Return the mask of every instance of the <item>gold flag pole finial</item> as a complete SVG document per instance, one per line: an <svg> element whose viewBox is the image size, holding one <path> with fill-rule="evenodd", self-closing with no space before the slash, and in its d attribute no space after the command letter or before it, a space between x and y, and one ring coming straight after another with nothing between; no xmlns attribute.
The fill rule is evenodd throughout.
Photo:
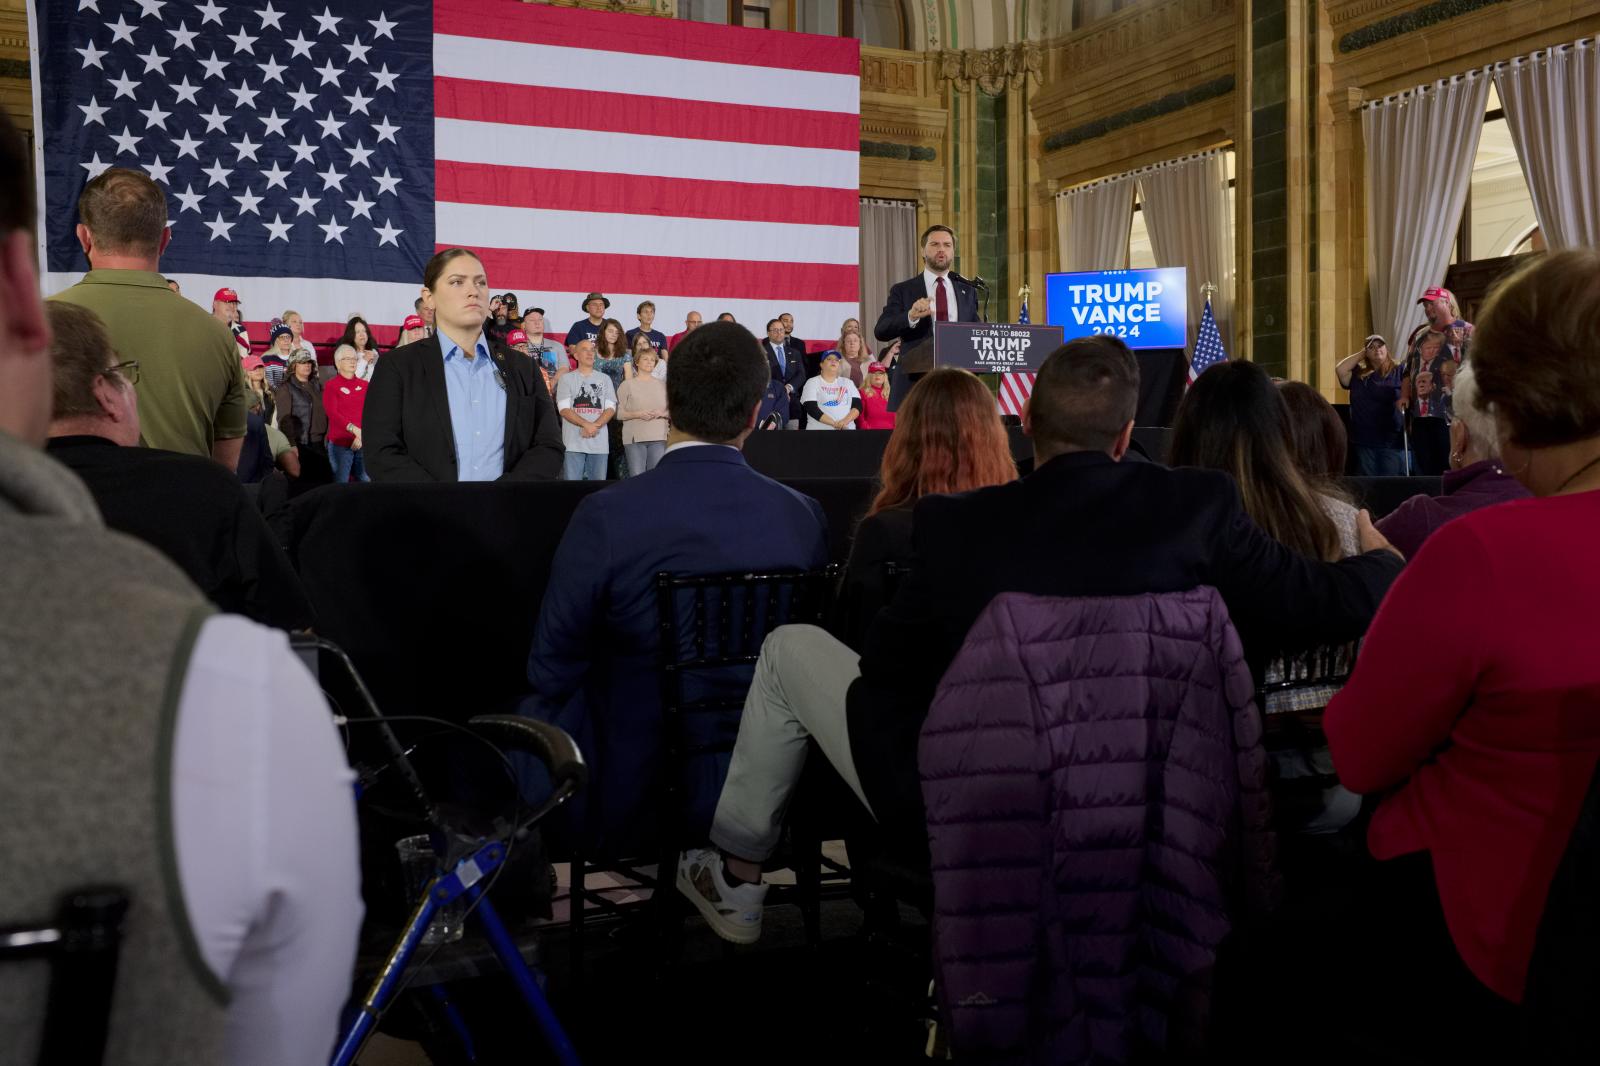
<svg viewBox="0 0 1600 1066"><path fill-rule="evenodd" d="M1203 298L1208 300L1218 291L1218 287L1209 280L1201 286L1201 291Z"/></svg>
<svg viewBox="0 0 1600 1066"><path fill-rule="evenodd" d="M1025 282L1018 291L1018 298L1026 302L1031 296L1031 287Z"/></svg>

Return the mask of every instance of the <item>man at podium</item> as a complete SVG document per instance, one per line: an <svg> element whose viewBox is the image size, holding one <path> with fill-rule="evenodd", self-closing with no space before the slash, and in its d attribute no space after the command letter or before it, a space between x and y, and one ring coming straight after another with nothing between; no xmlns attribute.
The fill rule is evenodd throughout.
<svg viewBox="0 0 1600 1066"><path fill-rule="evenodd" d="M972 284L951 270L954 257L955 234L948 226L935 224L922 234L923 273L892 286L874 332L880 342L902 341L900 354L892 371L891 396L903 396L913 382L907 375L920 375L932 369L932 325L935 321L980 322L977 291Z"/></svg>

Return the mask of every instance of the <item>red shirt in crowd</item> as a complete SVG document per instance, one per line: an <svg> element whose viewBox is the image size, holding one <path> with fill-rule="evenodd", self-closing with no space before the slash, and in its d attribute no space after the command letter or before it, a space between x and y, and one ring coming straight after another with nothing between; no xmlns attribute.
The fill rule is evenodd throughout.
<svg viewBox="0 0 1600 1066"><path fill-rule="evenodd" d="M328 431L327 438L329 443L348 448L354 444L354 435L346 427L347 423L362 426L362 416L368 383L358 378L347 378L337 374L323 385L323 402L328 420Z"/></svg>
<svg viewBox="0 0 1600 1066"><path fill-rule="evenodd" d="M1353 678L1328 706L1324 723L1337 775L1354 792L1384 795L1370 827L1368 845L1379 860L1427 850L1432 861L1445 920L1463 961L1484 984L1504 998L1520 1003L1537 927L1551 883L1600 756L1600 565L1593 548L1600 535L1600 491L1498 504L1454 519L1431 535L1391 589L1369 629Z"/></svg>
<svg viewBox="0 0 1600 1066"><path fill-rule="evenodd" d="M895 428L896 414L887 410L888 399L868 389L861 389L862 411L857 421L859 428L867 430L891 430Z"/></svg>

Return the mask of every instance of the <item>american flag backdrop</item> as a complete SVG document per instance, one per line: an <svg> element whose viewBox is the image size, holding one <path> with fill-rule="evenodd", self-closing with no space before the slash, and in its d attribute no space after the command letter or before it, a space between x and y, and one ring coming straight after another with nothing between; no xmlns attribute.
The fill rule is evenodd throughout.
<svg viewBox="0 0 1600 1066"><path fill-rule="evenodd" d="M77 197L86 181L112 164L146 171L167 190L173 237L160 268L204 307L221 286L237 288L251 333L286 309L300 310L314 343L330 339L358 312L390 343L418 293L423 265L436 249L460 244L482 252L492 290L517 292L523 307L543 306L554 334L581 317L584 293L603 291L626 328L642 299L657 303L657 328L671 334L694 309L708 321L726 310L757 331L782 310L795 314L799 336L833 337L844 319L858 314L859 43L854 40L491 0L218 3L214 0L29 0L39 60L33 66L39 131L40 241L47 291L60 291L88 269L74 235Z"/></svg>

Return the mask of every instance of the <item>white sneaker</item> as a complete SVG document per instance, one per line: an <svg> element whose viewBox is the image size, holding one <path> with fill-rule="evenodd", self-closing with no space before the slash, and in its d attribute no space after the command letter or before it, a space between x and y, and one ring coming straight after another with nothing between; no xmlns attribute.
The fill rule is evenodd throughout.
<svg viewBox="0 0 1600 1066"><path fill-rule="evenodd" d="M763 906L768 887L765 883L730 885L724 876L722 856L714 849L694 849L683 853L678 867L676 881L678 890L692 903L717 935L735 944L753 944L760 936Z"/></svg>

